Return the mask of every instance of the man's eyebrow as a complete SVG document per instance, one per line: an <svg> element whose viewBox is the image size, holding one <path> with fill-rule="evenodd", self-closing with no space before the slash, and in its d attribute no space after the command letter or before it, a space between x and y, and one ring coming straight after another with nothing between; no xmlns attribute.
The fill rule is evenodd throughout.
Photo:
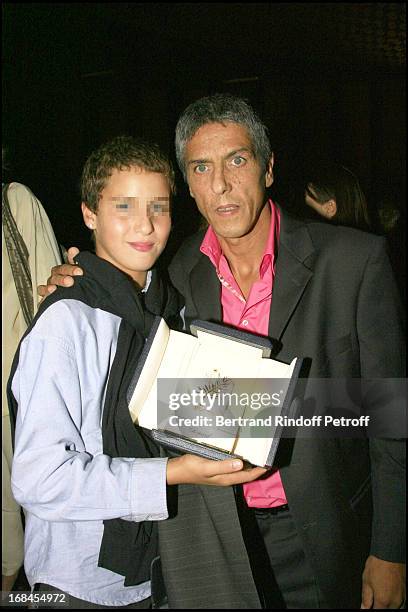
<svg viewBox="0 0 408 612"><path fill-rule="evenodd" d="M201 159L196 159L188 161L188 165L195 164L200 164L207 163L209 160L203 158Z"/></svg>
<svg viewBox="0 0 408 612"><path fill-rule="evenodd" d="M254 155L254 153L251 147L241 147L239 148L234 150L230 152L228 152L224 159L228 159L241 152L246 152L252 154L250 155ZM210 162L211 160L204 158L198 158L200 159L195 159L188 161L188 165L195 164L204 164Z"/></svg>
<svg viewBox="0 0 408 612"><path fill-rule="evenodd" d="M240 148L235 150L229 153L225 158L226 159L227 159L234 156L239 153L244 152L251 153L249 154L253 155L253 151L251 147L242 147Z"/></svg>

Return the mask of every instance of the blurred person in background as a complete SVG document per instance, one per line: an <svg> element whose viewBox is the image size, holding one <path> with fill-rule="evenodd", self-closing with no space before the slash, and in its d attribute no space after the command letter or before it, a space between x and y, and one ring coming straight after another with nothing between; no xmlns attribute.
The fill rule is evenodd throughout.
<svg viewBox="0 0 408 612"><path fill-rule="evenodd" d="M9 416L6 394L6 386L13 358L19 342L27 327L36 313L39 299L36 290L37 285L46 281L51 266L61 263L60 250L50 222L42 205L29 188L18 182L2 183L2 265L3 319L2 369L2 534L2 592L12 590L23 562L23 553L24 547L21 509L15 501L11 492L10 477L12 458L12 447ZM5 172L5 151L3 147L2 152L2 167Z"/></svg>
<svg viewBox="0 0 408 612"><path fill-rule="evenodd" d="M334 224L351 227L365 231L371 231L372 227L366 198L360 185L358 178L347 167L334 163L315 164L313 169L307 174L304 187L304 197L306 205L312 209L322 218Z"/></svg>

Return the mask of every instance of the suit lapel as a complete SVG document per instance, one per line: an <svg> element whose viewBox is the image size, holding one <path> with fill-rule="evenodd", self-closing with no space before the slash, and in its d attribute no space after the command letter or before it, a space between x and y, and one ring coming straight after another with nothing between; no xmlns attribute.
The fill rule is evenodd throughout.
<svg viewBox="0 0 408 612"><path fill-rule="evenodd" d="M269 330L269 337L280 340L285 328L298 304L305 289L310 279L313 275L312 265L314 249L309 233L305 224L288 216L281 209L281 226L278 253L270 313Z"/></svg>
<svg viewBox="0 0 408 612"><path fill-rule="evenodd" d="M192 297L195 307L200 319L207 321L215 321L220 322L222 318L221 305L221 285L214 268L211 262L207 256L202 255L191 274L191 283Z"/></svg>

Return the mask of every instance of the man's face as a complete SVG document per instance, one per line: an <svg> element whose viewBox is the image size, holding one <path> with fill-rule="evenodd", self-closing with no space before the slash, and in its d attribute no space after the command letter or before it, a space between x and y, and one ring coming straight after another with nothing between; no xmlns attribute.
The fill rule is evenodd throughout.
<svg viewBox="0 0 408 612"><path fill-rule="evenodd" d="M265 202L265 189L273 183L273 156L270 161L266 172L256 158L252 141L245 127L235 123L210 123L199 128L186 146L185 157L187 172L187 179L191 195L195 200L200 211L220 238L240 238L248 234L255 226Z"/></svg>
<svg viewBox="0 0 408 612"><path fill-rule="evenodd" d="M144 286L147 272L153 265L165 247L171 227L169 204L170 191L167 178L163 174L147 171L137 167L123 170L114 170L101 194L96 213L91 212L84 203L82 207L85 223L94 230L96 249L96 254L131 276L140 286Z"/></svg>

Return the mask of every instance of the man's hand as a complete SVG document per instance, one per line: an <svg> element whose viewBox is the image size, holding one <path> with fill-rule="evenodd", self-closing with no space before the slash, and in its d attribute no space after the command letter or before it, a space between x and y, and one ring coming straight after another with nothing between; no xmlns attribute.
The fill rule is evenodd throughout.
<svg viewBox="0 0 408 612"><path fill-rule="evenodd" d="M54 266L51 270L51 275L47 281L47 285L39 285L37 288L38 295L44 298L56 290L57 286L68 287L74 285L74 279L71 277L78 275L82 275L83 273L82 269L74 264L74 258L80 252L76 247L72 247L67 251L69 264L65 264Z"/></svg>
<svg viewBox="0 0 408 612"><path fill-rule="evenodd" d="M405 564L388 562L371 555L368 557L363 574L362 597L361 609L399 609L402 605L405 599Z"/></svg>
<svg viewBox="0 0 408 612"><path fill-rule="evenodd" d="M178 484L192 484L205 485L228 486L250 482L262 476L267 470L259 467L243 470L243 461L236 459L228 459L221 461L207 459L192 455L187 454L180 457L169 459L167 465L167 483L171 485Z"/></svg>

